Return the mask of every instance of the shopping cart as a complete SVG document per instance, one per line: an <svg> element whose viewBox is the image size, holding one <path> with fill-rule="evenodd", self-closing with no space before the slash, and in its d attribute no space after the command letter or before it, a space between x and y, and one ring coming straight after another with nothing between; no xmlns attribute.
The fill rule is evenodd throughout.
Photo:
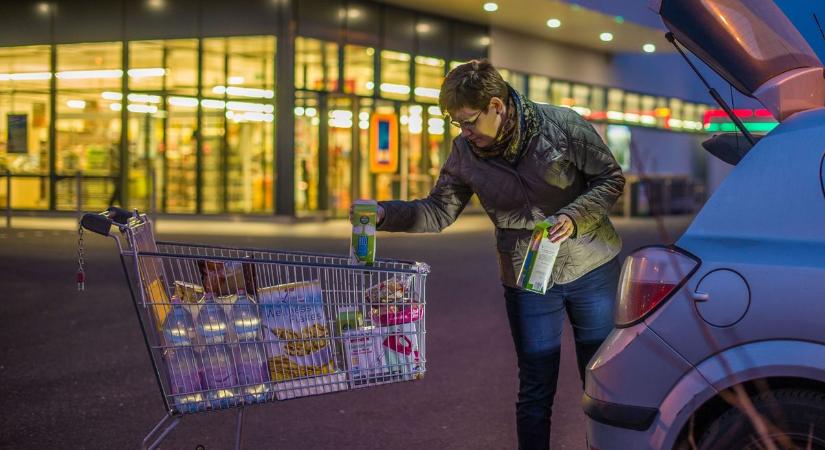
<svg viewBox="0 0 825 450"><path fill-rule="evenodd" d="M151 220L144 214L111 208L102 214L85 214L80 221L80 268L78 282L83 282L82 241L84 229L112 238L117 246L135 308L167 413L143 440L143 448L156 449L183 417L191 414L237 408L236 448L242 448L243 409L251 405L419 379L425 374L425 284L429 268L425 263L379 260L372 266L351 265L348 257L330 255L155 241ZM115 225L121 236L109 233Z"/></svg>

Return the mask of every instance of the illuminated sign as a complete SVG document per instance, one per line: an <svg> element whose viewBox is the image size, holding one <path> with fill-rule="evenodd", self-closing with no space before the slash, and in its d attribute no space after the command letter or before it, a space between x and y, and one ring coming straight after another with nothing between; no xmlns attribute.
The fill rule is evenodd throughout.
<svg viewBox="0 0 825 450"><path fill-rule="evenodd" d="M373 114L370 121L370 169L372 173L396 173L398 170L398 121L395 114Z"/></svg>

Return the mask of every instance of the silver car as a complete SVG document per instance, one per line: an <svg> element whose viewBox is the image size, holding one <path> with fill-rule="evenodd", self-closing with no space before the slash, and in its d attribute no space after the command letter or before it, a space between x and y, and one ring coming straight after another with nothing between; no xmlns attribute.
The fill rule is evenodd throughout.
<svg viewBox="0 0 825 450"><path fill-rule="evenodd" d="M819 59L778 7L769 0L658 0L653 5L678 44L694 53L736 88L760 101L781 123L751 146L743 135L714 135L705 148L736 166L675 245L641 248L624 262L614 330L588 365L583 403L587 418L588 446L593 450L691 449L825 449L825 73Z"/></svg>

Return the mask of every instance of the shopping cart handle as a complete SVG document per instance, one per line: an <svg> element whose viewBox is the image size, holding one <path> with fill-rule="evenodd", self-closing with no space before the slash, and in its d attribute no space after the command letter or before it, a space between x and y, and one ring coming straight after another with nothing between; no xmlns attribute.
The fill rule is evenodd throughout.
<svg viewBox="0 0 825 450"><path fill-rule="evenodd" d="M127 224L129 218L133 216L133 213L127 210L118 207L110 206L106 211L109 218L112 222L117 223L123 225Z"/></svg>
<svg viewBox="0 0 825 450"><path fill-rule="evenodd" d="M80 225L85 229L99 234L105 236L109 236L109 232L112 225L113 221L104 215L92 213L86 213L81 217Z"/></svg>

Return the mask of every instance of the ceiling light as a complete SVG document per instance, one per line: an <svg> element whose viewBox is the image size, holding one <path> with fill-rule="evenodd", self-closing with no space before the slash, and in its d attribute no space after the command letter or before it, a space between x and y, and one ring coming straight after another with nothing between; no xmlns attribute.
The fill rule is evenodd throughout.
<svg viewBox="0 0 825 450"><path fill-rule="evenodd" d="M550 18L546 23L548 27L553 28L557 28L561 26L561 22L560 20L555 18Z"/></svg>
<svg viewBox="0 0 825 450"><path fill-rule="evenodd" d="M488 2L483 5L484 10L488 12L494 12L498 10L498 6L496 3L492 2Z"/></svg>
<svg viewBox="0 0 825 450"><path fill-rule="evenodd" d="M608 32L605 32L600 34L600 40L605 42L609 42L613 40L613 34Z"/></svg>
<svg viewBox="0 0 825 450"><path fill-rule="evenodd" d="M656 48L654 44L648 43L646 44L644 44L642 48L644 52L648 53L652 53L655 52Z"/></svg>
<svg viewBox="0 0 825 450"><path fill-rule="evenodd" d="M431 25L427 23L421 22L423 23L418 23L415 28L417 32L421 34L425 34L431 31Z"/></svg>
<svg viewBox="0 0 825 450"><path fill-rule="evenodd" d="M66 105L70 108L77 109L84 109L86 105L86 102L82 100L68 100Z"/></svg>

